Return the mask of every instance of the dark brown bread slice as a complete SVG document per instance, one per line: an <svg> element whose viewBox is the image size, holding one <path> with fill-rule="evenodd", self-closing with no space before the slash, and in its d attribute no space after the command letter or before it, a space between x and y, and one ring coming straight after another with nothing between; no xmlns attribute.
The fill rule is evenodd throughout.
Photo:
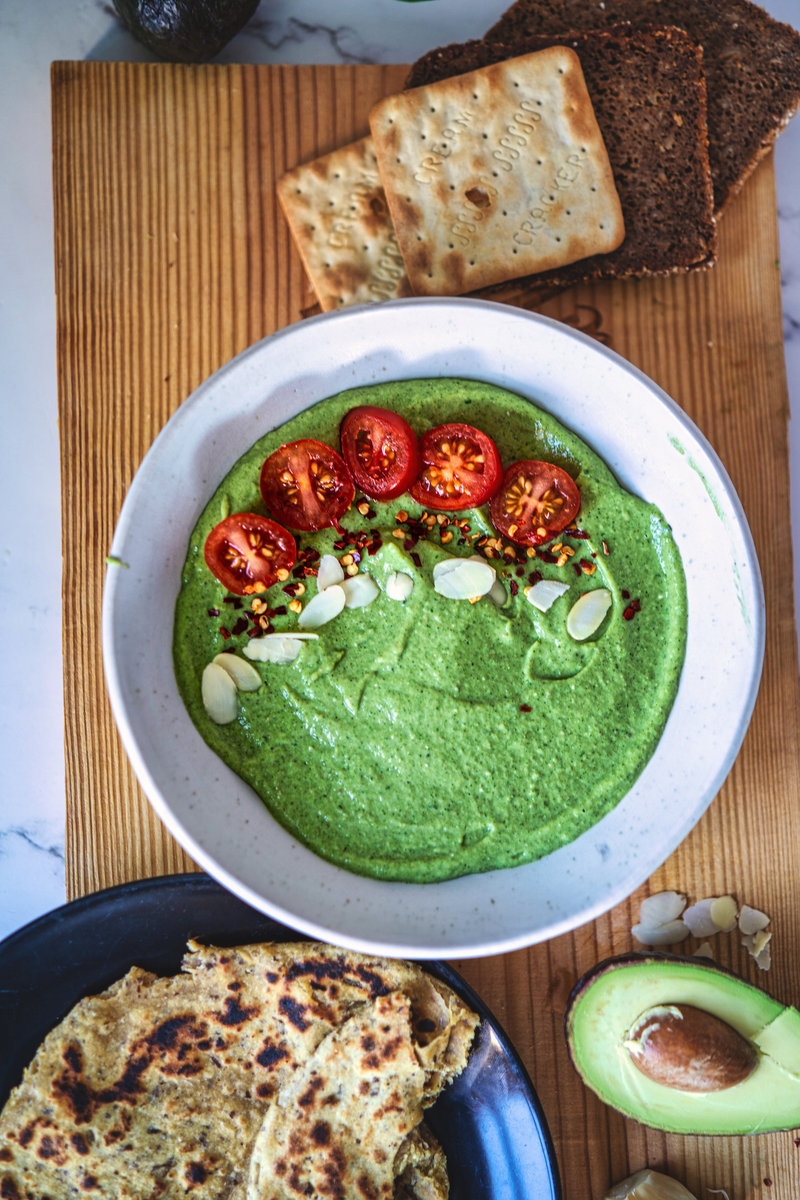
<svg viewBox="0 0 800 1200"><path fill-rule="evenodd" d="M709 152L716 208L719 213L740 187L800 105L800 35L788 25L778 22L749 0L517 0L486 34L488 40L505 42L515 54L517 45L533 34L555 34L568 30L602 29L626 21L638 26L651 24L672 25L684 29L703 47L708 97Z"/></svg>
<svg viewBox="0 0 800 1200"><path fill-rule="evenodd" d="M628 276L664 275L714 263L715 227L705 119L705 87L699 48L678 29L635 30L626 26L603 32L517 39L512 53L523 54L557 43L572 47L578 55L615 178L626 229L626 238L618 250L529 278L538 287L563 288L579 281ZM509 45L480 40L431 51L414 65L405 86L411 87L475 69L512 55Z"/></svg>

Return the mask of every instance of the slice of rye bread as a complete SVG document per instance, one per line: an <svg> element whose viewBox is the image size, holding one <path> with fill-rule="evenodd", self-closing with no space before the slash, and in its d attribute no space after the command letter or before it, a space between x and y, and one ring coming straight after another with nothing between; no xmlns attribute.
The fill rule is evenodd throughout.
<svg viewBox="0 0 800 1200"><path fill-rule="evenodd" d="M800 34L790 26L779 22L749 0L517 0L486 34L487 40L505 42L513 54L530 35L608 27L625 21L637 26L657 24L681 27L703 47L708 97L709 153L717 214L721 212L800 106Z"/></svg>
<svg viewBox="0 0 800 1200"><path fill-rule="evenodd" d="M623 212L627 237L617 250L528 278L538 288L556 289L592 279L671 274L714 264L716 236L706 134L704 78L700 50L683 31L672 29L634 30L626 26L602 32L530 37L514 44L523 53L560 43L572 47L578 55L599 126L605 142ZM414 65L405 84L409 87L465 72L509 56L509 45L476 40L431 51Z"/></svg>

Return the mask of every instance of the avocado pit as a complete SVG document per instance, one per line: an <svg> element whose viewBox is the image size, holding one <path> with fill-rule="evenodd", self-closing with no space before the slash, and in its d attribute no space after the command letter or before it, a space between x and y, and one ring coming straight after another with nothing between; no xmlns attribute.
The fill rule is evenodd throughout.
<svg viewBox="0 0 800 1200"><path fill-rule="evenodd" d="M738 1031L717 1016L691 1005L666 1004L652 1007L641 1014L626 1035L624 1044L634 1065L651 1080L679 1091L700 1093L719 1092L743 1082L755 1069L759 1058L755 1049Z"/></svg>

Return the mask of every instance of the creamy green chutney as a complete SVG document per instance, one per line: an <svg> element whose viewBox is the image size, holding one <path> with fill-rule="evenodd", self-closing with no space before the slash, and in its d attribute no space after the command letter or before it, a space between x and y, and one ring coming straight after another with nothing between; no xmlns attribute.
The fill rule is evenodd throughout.
<svg viewBox="0 0 800 1200"><path fill-rule="evenodd" d="M675 697L684 658L687 616L685 579L678 550L661 511L622 488L599 456L557 421L520 396L474 380L436 379L384 383L327 398L258 441L228 472L193 530L174 616L174 662L179 689L198 732L211 748L260 795L276 819L315 853L358 874L403 881L433 881L530 862L575 839L617 804L631 787L655 749ZM382 591L369 607L348 609L317 631L292 664L254 663L265 683L257 692L240 693L238 720L216 726L204 712L200 688L203 669L224 648L242 653L248 639L250 597L234 602L205 566L202 547L211 528L231 512L265 512L258 487L261 464L279 444L309 436L339 449L338 425L350 407L368 402L398 411L419 435L432 426L459 420L477 426L496 440L505 467L522 458L556 462L576 479L583 501L575 525L583 536L559 535L568 551L507 563L503 557L490 559L509 595L501 608L486 596L476 603L445 598L432 588L433 565L445 555L485 553L495 535L484 509L452 514L469 525L443 546L438 525L411 547L393 536L398 510L418 519L423 511L407 495L362 515L354 504L342 520L343 528L381 536L379 552L363 556L360 569L374 576ZM565 630L566 615L581 594L597 586L609 589L614 602L600 629L586 642L575 642ZM539 612L525 597L536 572L570 585L546 613ZM297 535L298 547L343 556L336 530ZM390 599L382 588L395 569L411 574L416 584L405 603ZM261 597L274 610L291 599L278 583ZM297 629L296 614L273 616L273 630ZM316 595L316 579L307 576L303 604Z"/></svg>

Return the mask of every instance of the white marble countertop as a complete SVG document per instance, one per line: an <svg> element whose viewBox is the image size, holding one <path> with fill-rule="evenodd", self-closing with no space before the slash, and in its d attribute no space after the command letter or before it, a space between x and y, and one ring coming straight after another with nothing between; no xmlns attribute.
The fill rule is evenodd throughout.
<svg viewBox="0 0 800 1200"><path fill-rule="evenodd" d="M51 174L50 63L55 60L153 61L153 57L122 28L110 3L99 0L0 0L0 162L0 356L3 384L0 485L0 621L5 632L0 705L0 938L65 900L64 867L65 804L61 664L61 558ZM263 0L254 18L218 57L220 62L409 62L433 46L483 35L511 0L431 0L413 5L392 0ZM776 150L785 340L792 418L790 426L793 525L795 532L795 592L800 596L800 519L800 117L783 133ZM763 6L777 19L800 26L799 0L764 0Z"/></svg>

